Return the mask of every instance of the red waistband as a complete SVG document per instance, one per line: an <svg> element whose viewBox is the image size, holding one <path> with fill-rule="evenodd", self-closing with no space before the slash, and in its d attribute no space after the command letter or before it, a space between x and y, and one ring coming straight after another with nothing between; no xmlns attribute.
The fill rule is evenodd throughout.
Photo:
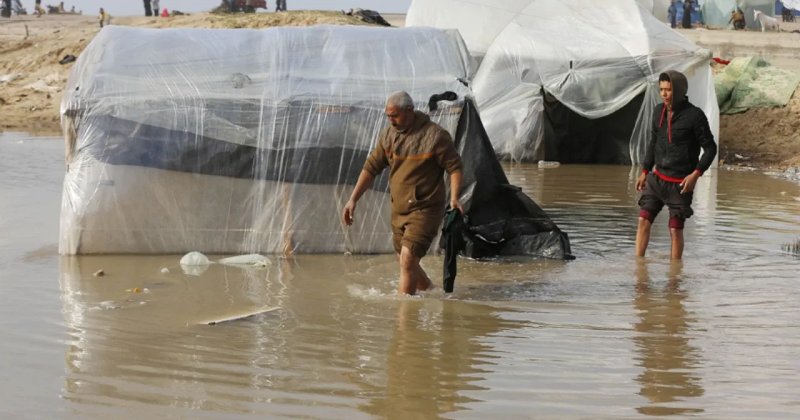
<svg viewBox="0 0 800 420"><path fill-rule="evenodd" d="M678 183L682 183L684 179L682 178L677 178L668 176L658 171L658 169L654 169L653 172L654 174L663 180L669 182ZM692 172L696 172L702 175L702 172L698 169L694 169L696 170Z"/></svg>

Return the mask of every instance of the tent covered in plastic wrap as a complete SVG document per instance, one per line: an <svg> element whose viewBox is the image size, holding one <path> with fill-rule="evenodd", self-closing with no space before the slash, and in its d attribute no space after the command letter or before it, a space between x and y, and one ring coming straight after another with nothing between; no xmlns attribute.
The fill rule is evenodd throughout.
<svg viewBox="0 0 800 420"><path fill-rule="evenodd" d="M659 20L663 22L668 22L668 10L671 4L671 0L636 0L639 5L643 8L651 13Z"/></svg>
<svg viewBox="0 0 800 420"><path fill-rule="evenodd" d="M731 14L737 7L743 10L747 29L760 29L759 23L754 18L754 11L759 10L769 16L775 16L775 0L705 0L701 5L706 26L713 28L724 28L733 27L730 22Z"/></svg>
<svg viewBox="0 0 800 420"><path fill-rule="evenodd" d="M104 28L82 53L72 71L62 106L62 123L68 150L61 217L60 252L64 254L123 253L182 253L188 251L223 254L258 253L392 252L386 173L360 199L356 222L351 228L342 227L339 217L367 156L387 122L384 113L385 98L393 91L407 90L424 111L452 134L465 165L461 199L471 220L464 252L471 256L522 254L561 258L570 255L568 238L533 201L509 184L490 146L466 85L473 64L458 33L430 28L398 29L329 26L257 30L147 29L112 26ZM430 97L452 91L455 100L437 102Z"/></svg>
<svg viewBox="0 0 800 420"><path fill-rule="evenodd" d="M780 15L783 10L786 9L791 10L795 16L800 15L800 0L775 0L775 9L776 15Z"/></svg>
<svg viewBox="0 0 800 420"><path fill-rule="evenodd" d="M482 59L472 85L484 125L497 153L515 160L544 160L568 163L598 163L621 164L639 163L649 136L654 106L658 103L657 80L660 72L671 69L683 72L688 76L690 100L705 111L714 133L718 132L719 118L709 60L710 52L697 46L658 20L633 0L613 0L598 2L575 0L527 0L501 4L490 0L413 0L406 23L411 26L430 26L459 29L471 53Z"/></svg>

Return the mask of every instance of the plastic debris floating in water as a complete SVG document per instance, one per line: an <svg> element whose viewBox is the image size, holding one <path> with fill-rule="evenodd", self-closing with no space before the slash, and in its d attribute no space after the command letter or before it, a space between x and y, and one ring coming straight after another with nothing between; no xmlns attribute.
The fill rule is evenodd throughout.
<svg viewBox="0 0 800 420"><path fill-rule="evenodd" d="M265 267L272 264L268 257L258 254L248 254L244 255L241 255L224 258L217 261L221 264L234 265L245 265L259 267Z"/></svg>
<svg viewBox="0 0 800 420"><path fill-rule="evenodd" d="M202 266L209 265L210 263L209 259L203 254L199 252L193 251L188 253L181 258L180 263L183 266Z"/></svg>

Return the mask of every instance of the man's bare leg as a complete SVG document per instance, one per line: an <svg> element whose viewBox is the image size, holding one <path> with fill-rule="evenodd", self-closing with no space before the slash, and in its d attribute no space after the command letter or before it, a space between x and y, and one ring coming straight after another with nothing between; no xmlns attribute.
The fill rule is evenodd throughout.
<svg viewBox="0 0 800 420"><path fill-rule="evenodd" d="M671 260L681 260L684 246L684 240L683 229L670 228L671 238Z"/></svg>
<svg viewBox="0 0 800 420"><path fill-rule="evenodd" d="M419 264L419 258L413 255L409 247L403 246L399 255L400 275L400 279L398 289L398 294L404 294L413 295L416 293L417 285L417 268Z"/></svg>
<svg viewBox="0 0 800 420"><path fill-rule="evenodd" d="M421 259L415 257L408 247L402 246L400 254L397 254L401 269L400 286L399 284L398 293L405 293L413 295L417 290L422 291L429 290L434 285L420 264ZM410 276L409 282L414 286L412 292L408 292L409 288L404 284L404 255L408 256L405 263L409 264L408 269Z"/></svg>
<svg viewBox="0 0 800 420"><path fill-rule="evenodd" d="M422 291L430 290L433 286L433 284L429 277L419 263L417 265L418 268L416 278L416 286L417 290Z"/></svg>
<svg viewBox="0 0 800 420"><path fill-rule="evenodd" d="M644 257L649 243L650 236L652 224L649 220L644 218L640 217L638 221L638 225L636 239L635 244L636 252L636 256Z"/></svg>

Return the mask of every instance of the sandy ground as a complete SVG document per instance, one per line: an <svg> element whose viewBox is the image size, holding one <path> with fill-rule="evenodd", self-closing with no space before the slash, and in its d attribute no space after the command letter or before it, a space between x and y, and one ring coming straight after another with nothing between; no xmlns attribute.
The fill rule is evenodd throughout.
<svg viewBox="0 0 800 420"><path fill-rule="evenodd" d="M0 20L0 130L23 131L35 134L60 134L60 101L72 63L61 65L58 61L67 55L78 56L100 29L95 15L47 15L41 18L26 16ZM741 114L721 117L720 160L726 164L752 166L762 168L800 166L800 88L785 108L751 110ZM133 17L113 18L113 24L149 27L257 28L284 25L341 24L363 24L358 19L335 12L292 11L279 14L271 13L229 16L204 14L166 18ZM680 31L696 42L716 45L715 55L725 55L725 59L737 55L764 54L763 46L780 47L780 53L786 55L780 65L800 72L800 33L773 33L693 30ZM395 26L404 25L404 14L389 14L384 17Z"/></svg>
<svg viewBox="0 0 800 420"><path fill-rule="evenodd" d="M740 114L722 116L720 123L720 162L730 165L783 169L800 166L800 88L798 88L787 106L781 108L763 109L752 109ZM684 30L680 28L679 32L700 46L710 49L715 57L730 59L741 56L761 56L772 65L800 73L800 22L788 23L781 22L782 32L738 31L698 29Z"/></svg>

